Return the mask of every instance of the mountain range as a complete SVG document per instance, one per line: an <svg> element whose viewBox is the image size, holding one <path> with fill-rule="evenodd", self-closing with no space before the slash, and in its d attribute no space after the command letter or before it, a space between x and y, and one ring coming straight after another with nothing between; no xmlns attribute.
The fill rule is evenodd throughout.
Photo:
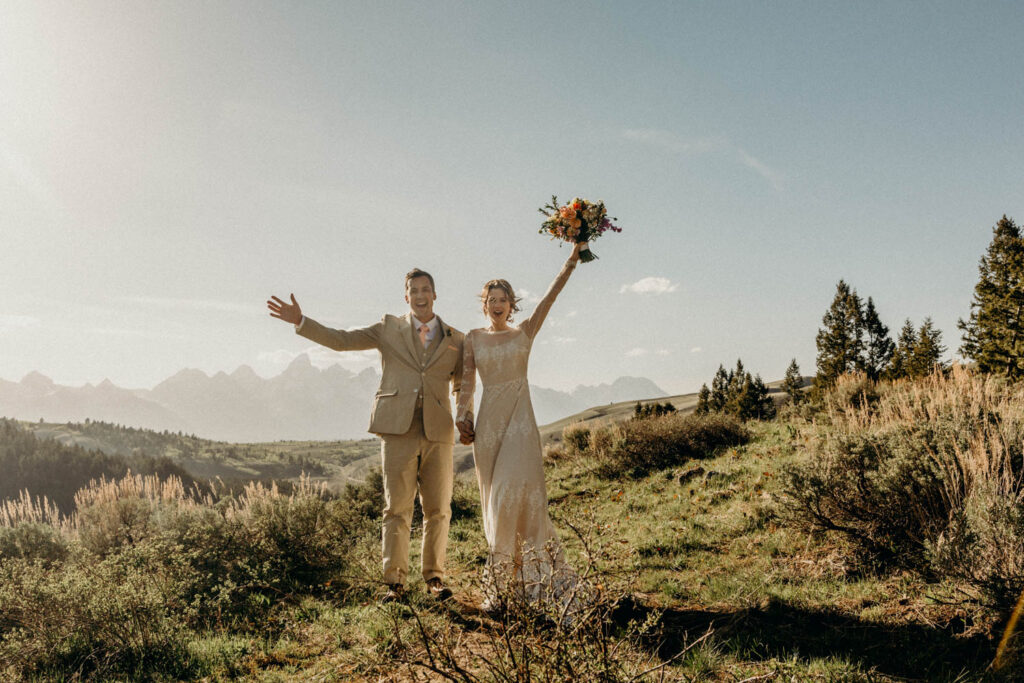
<svg viewBox="0 0 1024 683"><path fill-rule="evenodd" d="M125 389L108 381L76 387L59 385L39 372L30 372L19 382L0 380L0 416L50 422L83 422L88 419L161 431L183 432L211 439L236 442L291 440L338 440L366 438L371 404L381 375L372 367L355 374L338 365L318 369L305 354L298 356L280 375L264 379L245 364L231 373L219 372L211 376L198 369L183 369L151 389ZM610 384L582 386L568 392L530 385L537 422L545 424L589 407L627 400L662 398L667 394L647 378L621 377Z"/></svg>

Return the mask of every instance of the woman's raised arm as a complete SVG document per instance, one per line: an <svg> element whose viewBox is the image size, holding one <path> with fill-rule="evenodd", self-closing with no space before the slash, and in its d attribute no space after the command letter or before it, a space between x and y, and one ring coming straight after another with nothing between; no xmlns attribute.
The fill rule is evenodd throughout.
<svg viewBox="0 0 1024 683"><path fill-rule="evenodd" d="M583 243L576 243L572 253L531 315L518 326L532 339L537 334L557 296L561 292L579 261L579 253Z"/></svg>

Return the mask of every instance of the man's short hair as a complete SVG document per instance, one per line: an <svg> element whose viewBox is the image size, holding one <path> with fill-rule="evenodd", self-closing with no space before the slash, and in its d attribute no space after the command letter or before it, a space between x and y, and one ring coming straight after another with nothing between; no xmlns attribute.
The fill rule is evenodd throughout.
<svg viewBox="0 0 1024 683"><path fill-rule="evenodd" d="M427 272L418 268L414 268L405 275L405 289L408 291L410 281L415 278L422 277L427 277L430 282L431 289L436 291L433 277Z"/></svg>

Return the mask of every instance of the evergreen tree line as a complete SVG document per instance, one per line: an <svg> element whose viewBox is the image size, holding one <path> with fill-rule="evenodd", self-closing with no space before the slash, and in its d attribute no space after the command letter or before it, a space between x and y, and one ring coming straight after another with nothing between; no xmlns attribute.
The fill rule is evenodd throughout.
<svg viewBox="0 0 1024 683"><path fill-rule="evenodd" d="M717 412L733 415L742 420L757 419L771 419L776 413L774 402L769 395L769 391L759 375L752 376L743 366L742 361L738 358L736 368L727 372L721 364L713 379L711 388L703 384L698 395L698 400L695 412L699 415Z"/></svg>
<svg viewBox="0 0 1024 683"><path fill-rule="evenodd" d="M830 386L840 374L862 370L873 380L923 376L944 367L940 357L946 352L941 333L927 317L918 329L907 319L894 343L888 329L880 320L871 297L865 302L841 279L832 304L823 318L823 326L817 334L817 386ZM1024 239L1016 222L1004 214L994 227L992 239L979 263L979 278L974 290L968 318L957 321L963 338L958 352L982 372L1001 374L1016 380L1024 377Z"/></svg>
<svg viewBox="0 0 1024 683"><path fill-rule="evenodd" d="M667 401L663 403L656 403L644 405L639 400L635 406L633 419L642 419L661 416L671 414L676 412L676 408L672 403Z"/></svg>
<svg viewBox="0 0 1024 683"><path fill-rule="evenodd" d="M930 317L926 317L920 327L916 329L910 320L906 320L897 340L893 342L887 326L882 323L871 297L865 302L844 280L840 280L832 303L823 318L823 328L819 329L816 339L817 353L817 374L814 385L821 387L831 386L840 375L852 372L863 372L873 380L924 376L943 366L941 358L946 349L942 342L942 334L934 325Z"/></svg>
<svg viewBox="0 0 1024 683"><path fill-rule="evenodd" d="M194 435L166 430L158 431L128 426L86 418L82 423L66 423L66 428L96 439L107 445L117 448L119 452L124 454L144 452L152 455L175 454L179 457L195 457L213 444L223 443L199 438Z"/></svg>
<svg viewBox="0 0 1024 683"><path fill-rule="evenodd" d="M0 418L0 492L0 500L17 497L22 490L27 490L34 496L45 496L66 514L74 508L74 494L92 480L119 478L125 476L129 470L136 474L148 475L155 474L163 479L171 475L179 477L188 488L196 482L187 472L167 458L154 458L142 455L126 456L105 454L101 451L86 450L80 446L68 446L51 439L40 439L13 420Z"/></svg>

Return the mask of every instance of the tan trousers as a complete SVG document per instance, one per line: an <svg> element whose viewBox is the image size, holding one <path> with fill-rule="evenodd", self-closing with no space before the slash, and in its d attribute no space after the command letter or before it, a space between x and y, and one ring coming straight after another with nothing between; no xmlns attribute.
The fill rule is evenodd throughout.
<svg viewBox="0 0 1024 683"><path fill-rule="evenodd" d="M407 575L411 527L416 492L418 486L424 521L421 562L424 581L436 577L443 579L451 511L451 500L453 481L453 444L428 441L424 434L421 409L417 409L409 431L402 435L382 435L382 463L385 506L383 513L382 544L384 579L385 583L404 584Z"/></svg>

